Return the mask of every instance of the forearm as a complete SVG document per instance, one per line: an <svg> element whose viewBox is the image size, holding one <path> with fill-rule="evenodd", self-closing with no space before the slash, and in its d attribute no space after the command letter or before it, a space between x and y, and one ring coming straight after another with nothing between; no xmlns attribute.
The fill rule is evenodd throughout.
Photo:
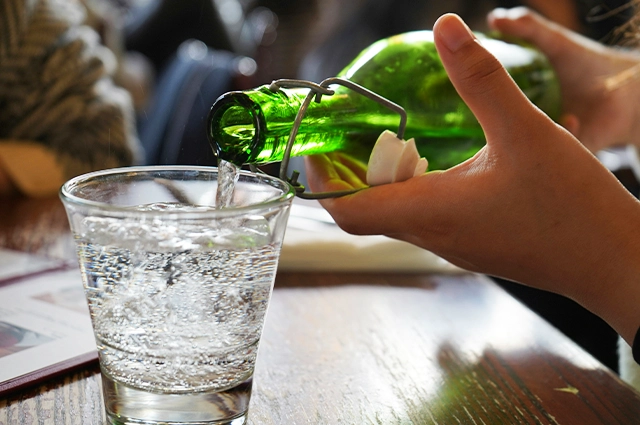
<svg viewBox="0 0 640 425"><path fill-rule="evenodd" d="M55 152L46 148L41 144L26 140L0 140L0 173L5 175L0 177L0 185L6 193L17 191L25 195L33 197L50 196L55 196L60 187L69 176L64 174L64 169L60 161L60 156Z"/></svg>

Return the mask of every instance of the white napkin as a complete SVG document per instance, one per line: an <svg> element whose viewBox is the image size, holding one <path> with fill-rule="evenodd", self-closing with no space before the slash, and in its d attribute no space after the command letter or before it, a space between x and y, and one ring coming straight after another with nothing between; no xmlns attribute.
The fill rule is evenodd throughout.
<svg viewBox="0 0 640 425"><path fill-rule="evenodd" d="M337 226L330 215L315 201L308 201L295 198L292 206L279 264L279 269L286 271L306 270L319 271L393 271L447 273L458 273L462 270L430 252L408 243L382 236L357 236L346 233Z"/></svg>

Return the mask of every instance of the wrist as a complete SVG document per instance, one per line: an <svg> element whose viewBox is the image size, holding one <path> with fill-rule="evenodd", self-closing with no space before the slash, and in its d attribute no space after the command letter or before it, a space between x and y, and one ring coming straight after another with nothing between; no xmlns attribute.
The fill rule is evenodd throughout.
<svg viewBox="0 0 640 425"><path fill-rule="evenodd" d="M640 255L637 254L633 265L629 265L626 271L628 273L624 276L619 277L619 285L614 284L617 282L611 282L609 294L602 294L608 298L603 304L603 311L602 316L626 342L632 345L640 326L640 270L638 266L640 263Z"/></svg>
<svg viewBox="0 0 640 425"><path fill-rule="evenodd" d="M603 240L603 253L606 245L612 246L607 255L607 266L593 274L593 280L589 286L593 291L585 291L584 298L576 300L602 318L627 342L632 345L637 332L640 327L640 204L636 203L635 214L627 215L621 212L621 216L626 218L620 222L625 222L627 226L618 233L619 239L612 238L608 241L617 240L618 244L610 244Z"/></svg>

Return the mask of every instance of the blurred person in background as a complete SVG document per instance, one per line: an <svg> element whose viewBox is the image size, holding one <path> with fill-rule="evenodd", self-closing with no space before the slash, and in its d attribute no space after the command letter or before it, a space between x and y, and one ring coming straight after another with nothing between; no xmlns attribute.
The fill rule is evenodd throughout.
<svg viewBox="0 0 640 425"><path fill-rule="evenodd" d="M377 40L404 32L431 28L436 19L444 13L455 13L462 17L474 31L489 31L485 17L495 7L508 8L526 6L566 28L596 40L608 43L616 42L615 31L633 15L632 9L626 6L629 0L451 0L447 2L404 0L357 0L346 2L335 0L316 2L316 17L308 38L307 52L302 59L298 73L300 78L318 82L326 78L334 76L343 68L363 49Z"/></svg>
<svg viewBox="0 0 640 425"><path fill-rule="evenodd" d="M87 25L90 16L83 4L73 0L0 0L0 193L18 192L30 196L44 196L55 194L63 182L74 176L94 170L135 164L143 157L136 131L132 100L129 92L115 84L113 78L120 66L116 55L103 44L100 34Z"/></svg>

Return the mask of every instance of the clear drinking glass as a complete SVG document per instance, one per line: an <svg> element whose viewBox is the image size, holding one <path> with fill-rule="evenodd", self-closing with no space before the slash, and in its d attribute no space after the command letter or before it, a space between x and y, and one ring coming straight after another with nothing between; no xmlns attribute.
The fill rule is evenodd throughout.
<svg viewBox="0 0 640 425"><path fill-rule="evenodd" d="M107 416L111 424L244 424L251 393L252 377L264 319L271 293L290 206L294 193L290 185L273 177L241 172L231 205L223 209L215 209L218 169L211 167L157 167L116 168L88 174L70 180L60 190L76 243L78 256L98 350L103 380L103 393Z"/></svg>

